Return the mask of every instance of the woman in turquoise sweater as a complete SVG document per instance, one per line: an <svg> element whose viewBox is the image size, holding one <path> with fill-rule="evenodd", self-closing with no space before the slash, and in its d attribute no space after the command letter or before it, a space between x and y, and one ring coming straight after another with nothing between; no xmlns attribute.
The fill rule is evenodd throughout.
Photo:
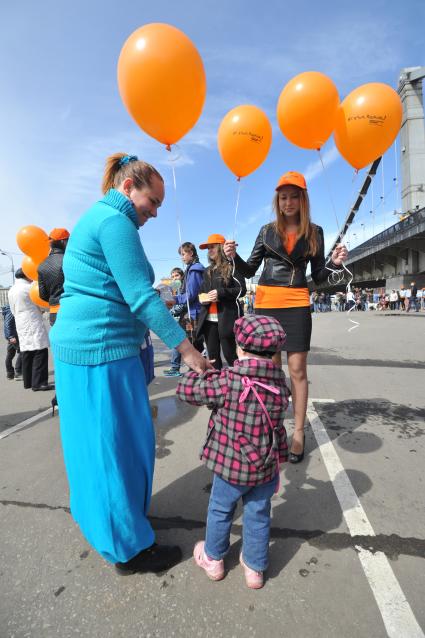
<svg viewBox="0 0 425 638"><path fill-rule="evenodd" d="M60 312L50 335L55 362L55 375L64 458L70 489L71 512L88 542L121 573L160 571L177 563L181 557L180 547L156 544L153 530L147 516L151 497L155 452L155 438L144 373L139 353L146 330L151 329L171 348L177 348L188 366L200 373L212 366L192 346L153 288L154 272L144 252L137 230L155 216L165 196L162 176L151 166L133 156L117 153L107 159L102 188L105 196L83 215L72 232L63 263L65 280Z"/></svg>

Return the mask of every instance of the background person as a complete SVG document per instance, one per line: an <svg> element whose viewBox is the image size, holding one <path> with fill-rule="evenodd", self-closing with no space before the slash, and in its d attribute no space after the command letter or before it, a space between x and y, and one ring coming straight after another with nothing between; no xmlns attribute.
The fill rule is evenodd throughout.
<svg viewBox="0 0 425 638"><path fill-rule="evenodd" d="M155 168L133 156L117 153L107 158L102 188L105 196L82 216L73 230L63 262L65 280L60 312L50 334L54 355L63 452L70 489L71 513L89 543L122 574L148 571L159 572L175 564L182 558L179 546L156 545L154 532L147 516L151 497L155 452L155 438L145 376L140 355L140 346L149 327L171 348L177 347L185 362L199 373L211 366L192 346L153 288L154 273L142 247L138 231L149 219L155 218L164 198L164 180Z"/></svg>
<svg viewBox="0 0 425 638"><path fill-rule="evenodd" d="M50 311L50 326L54 325L59 307L60 298L63 292L64 277L62 265L65 251L70 234L66 229L60 228L54 228L49 235L49 239L51 250L49 255L37 268L38 275L39 293L40 298L49 303Z"/></svg>
<svg viewBox="0 0 425 638"><path fill-rule="evenodd" d="M396 290L394 289L392 289L389 299L390 299L390 310L395 310L397 309L398 299L398 294Z"/></svg>
<svg viewBox="0 0 425 638"><path fill-rule="evenodd" d="M173 347L170 364L170 368L163 371L164 377L180 377L181 375L180 371L181 363L181 353L175 348ZM179 320L187 309L187 304L175 304L170 309L170 313L177 322ZM172 282L172 284L176 282L180 282L180 287L182 286L184 277L184 271L180 268L177 267L172 269L170 275Z"/></svg>
<svg viewBox="0 0 425 638"><path fill-rule="evenodd" d="M183 282L180 293L175 296L174 300L176 304L184 304L186 309L180 317L180 325L184 328L189 339L199 352L203 352L204 348L203 338L197 337L198 320L201 309L201 305L198 298L205 268L200 262L195 245L190 242L185 242L179 247L178 251L184 264L186 265Z"/></svg>
<svg viewBox="0 0 425 638"><path fill-rule="evenodd" d="M224 236L219 234L213 234L208 237L207 242L200 244L199 249L208 249L208 257L209 265L204 272L200 293L206 295L207 300L203 302L199 317L197 336L204 336L209 359L214 361L214 366L217 370L222 368L221 350L229 366L232 366L236 358L236 344L234 330L235 321L243 315L243 299L246 291L245 277L236 271L232 274L233 267L224 255L223 246L225 242Z"/></svg>
<svg viewBox="0 0 425 638"><path fill-rule="evenodd" d="M49 341L46 328L43 319L43 313L29 298L32 281L26 277L20 267L15 274L16 282L9 290L8 295L10 308L15 320L22 360L22 375L24 388L36 391L45 391L52 390L54 386L48 383L48 351Z"/></svg>
<svg viewBox="0 0 425 638"><path fill-rule="evenodd" d="M411 292L410 288L407 288L405 291L404 306L406 313L410 305L410 300Z"/></svg>
<svg viewBox="0 0 425 638"><path fill-rule="evenodd" d="M234 241L227 241L223 250L228 258L234 257L236 268L247 278L253 277L264 260L264 266L256 291L255 313L272 316L279 320L287 336L285 347L291 384L295 421L295 426L289 462L296 463L302 460L304 455L304 427L308 397L307 360L310 343L312 323L306 275L307 265L310 261L312 279L317 285L328 279L329 271L325 265L323 229L311 222L309 202L305 178L299 173L291 171L282 176L277 185L273 205L277 221L262 227L250 256L246 262L237 254ZM337 269L348 256L345 246L339 244L333 252L330 267ZM274 358L277 364L281 365L280 354Z"/></svg>
<svg viewBox="0 0 425 638"><path fill-rule="evenodd" d="M2 306L2 312L4 324L4 336L7 342L7 352L5 362L7 380L18 380L22 379L22 360L20 352L18 335L14 318L9 305ZM17 356L14 368L13 364L13 360L16 354Z"/></svg>
<svg viewBox="0 0 425 638"><path fill-rule="evenodd" d="M411 308L414 308L416 312L420 311L417 305L417 287L415 282L411 282L410 289L410 294L408 297L408 301L406 309L407 312L409 312Z"/></svg>

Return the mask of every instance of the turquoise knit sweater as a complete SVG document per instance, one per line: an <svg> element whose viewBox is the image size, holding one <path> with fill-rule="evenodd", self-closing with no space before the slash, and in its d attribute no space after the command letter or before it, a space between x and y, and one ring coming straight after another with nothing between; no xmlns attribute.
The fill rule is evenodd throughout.
<svg viewBox="0 0 425 638"><path fill-rule="evenodd" d="M171 348L181 343L186 335L173 318L153 288L154 272L145 254L139 238L137 214L131 202L118 191L111 189L102 200L96 203L79 221L72 232L66 251L63 264L65 278L64 289L56 322L50 332L50 340L54 356L63 362L79 365L94 365L138 355L140 346L147 328L151 329Z"/></svg>

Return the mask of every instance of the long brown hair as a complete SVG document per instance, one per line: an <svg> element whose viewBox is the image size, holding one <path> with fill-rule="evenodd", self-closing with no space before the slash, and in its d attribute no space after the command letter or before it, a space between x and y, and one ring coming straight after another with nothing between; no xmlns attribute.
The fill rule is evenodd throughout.
<svg viewBox="0 0 425 638"><path fill-rule="evenodd" d="M232 265L227 259L224 253L223 246L222 244L212 244L218 246L217 259L213 261L209 257L209 276L211 282L212 278L213 272L216 272L224 281L227 286L231 278L232 269Z"/></svg>
<svg viewBox="0 0 425 638"><path fill-rule="evenodd" d="M314 256L318 250L318 244L316 226L312 223L310 215L310 207L309 198L307 190L296 187L299 191L300 201L300 211L299 215L300 219L297 234L297 240L301 237L305 237L308 247L308 254ZM287 234L285 216L280 213L279 204L279 191L277 191L273 199L273 209L276 215L275 228L277 233L281 238L284 243L287 238Z"/></svg>
<svg viewBox="0 0 425 638"><path fill-rule="evenodd" d="M135 189L140 189L146 186L150 186L153 176L158 177L162 182L164 181L160 173L151 165L141 160L134 160L124 164L120 163L123 158L129 155L125 153L116 153L109 156L106 160L102 184L102 191L105 195L111 188L116 188L127 178L132 178Z"/></svg>

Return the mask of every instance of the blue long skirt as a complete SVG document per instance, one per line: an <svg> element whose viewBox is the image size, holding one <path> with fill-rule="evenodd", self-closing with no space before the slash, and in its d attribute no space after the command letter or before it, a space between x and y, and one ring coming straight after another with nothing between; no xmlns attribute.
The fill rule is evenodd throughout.
<svg viewBox="0 0 425 638"><path fill-rule="evenodd" d="M88 542L107 560L114 563L127 561L154 542L154 533L147 517L151 497L155 455L155 437L141 357L137 356L94 366L71 365L55 359L55 377L60 419L60 427L65 465L69 483L71 513Z"/></svg>

